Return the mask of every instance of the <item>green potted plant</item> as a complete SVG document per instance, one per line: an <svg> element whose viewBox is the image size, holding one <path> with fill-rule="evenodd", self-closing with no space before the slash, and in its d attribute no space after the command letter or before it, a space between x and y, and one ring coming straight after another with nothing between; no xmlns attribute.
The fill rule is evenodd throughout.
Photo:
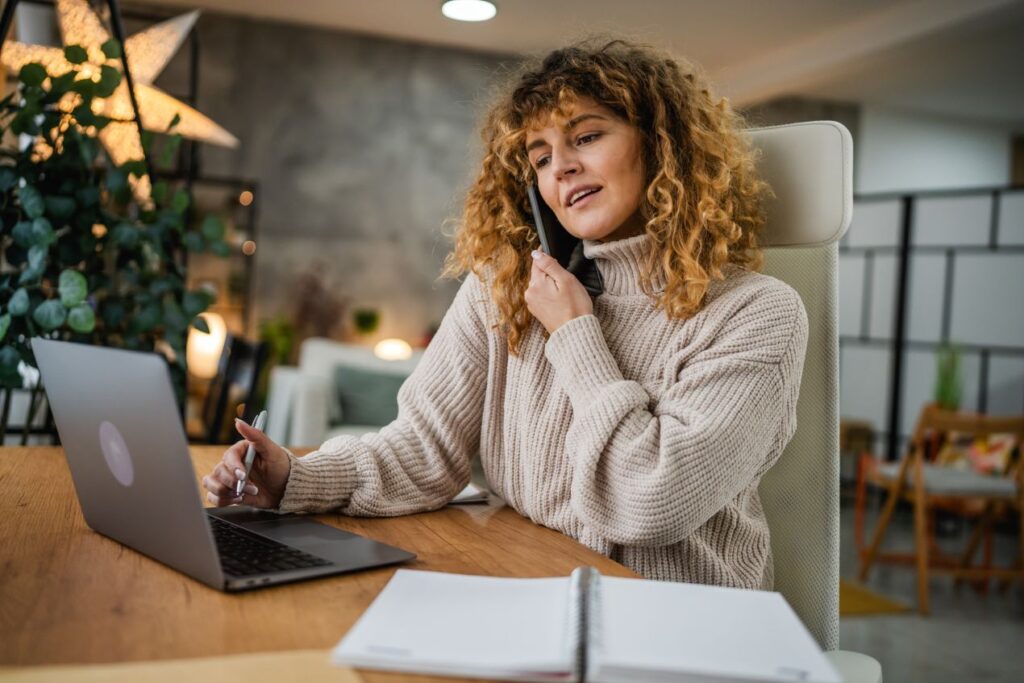
<svg viewBox="0 0 1024 683"><path fill-rule="evenodd" d="M934 400L937 405L944 410L953 411L959 410L962 398L962 380L960 370L960 350L954 345L943 345L936 352L936 378L934 392Z"/></svg>
<svg viewBox="0 0 1024 683"><path fill-rule="evenodd" d="M148 171L142 159L115 167L97 137L112 120L93 113L92 100L111 96L122 80L118 70L105 64L99 74L86 73L78 66L61 76L50 75L40 63L22 67L15 90L0 102L0 132L5 142L30 139L30 144L5 144L0 151L0 308L0 387L21 387L20 362L35 366L29 340L36 335L141 350L164 350L179 397L183 397L186 374L185 343L190 324L205 331L205 323L197 317L213 300L207 292L185 290L185 252L205 250L225 255L224 224L217 216L207 216L197 228L188 228L189 194L183 189L173 190L167 182L154 182L150 198L133 196L132 185ZM74 65L84 64L87 54L80 46L67 46L64 56ZM162 147L166 157L173 154L180 138L169 131ZM120 44L111 40L102 47L107 58L120 56ZM142 141L151 149L151 134Z"/></svg>

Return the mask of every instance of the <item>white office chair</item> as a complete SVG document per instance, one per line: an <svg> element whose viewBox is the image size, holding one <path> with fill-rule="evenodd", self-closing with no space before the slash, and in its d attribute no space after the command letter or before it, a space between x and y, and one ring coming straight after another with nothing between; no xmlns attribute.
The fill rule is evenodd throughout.
<svg viewBox="0 0 1024 683"><path fill-rule="evenodd" d="M808 316L809 336L797 410L797 430L777 464L765 475L759 490L770 528L775 570L775 588L787 599L847 682L881 683L881 668L875 659L855 653L837 651L839 643L839 362L837 285L838 243L852 219L852 139L846 127L834 122L810 122L750 130L753 143L762 153L758 168L777 196L769 205L765 241L765 272L791 285L801 296Z"/></svg>

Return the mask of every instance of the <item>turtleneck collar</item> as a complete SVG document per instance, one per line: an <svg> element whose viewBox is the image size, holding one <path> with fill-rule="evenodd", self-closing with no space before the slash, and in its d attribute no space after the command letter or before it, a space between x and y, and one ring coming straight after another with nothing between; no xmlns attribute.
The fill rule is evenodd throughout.
<svg viewBox="0 0 1024 683"><path fill-rule="evenodd" d="M650 241L646 233L632 237L608 242L599 242L588 240L583 240L583 253L589 259L594 260L602 276L606 293L618 296L642 294L641 278L647 253L650 248ZM652 283L655 293L663 289L663 278L659 271L655 276Z"/></svg>

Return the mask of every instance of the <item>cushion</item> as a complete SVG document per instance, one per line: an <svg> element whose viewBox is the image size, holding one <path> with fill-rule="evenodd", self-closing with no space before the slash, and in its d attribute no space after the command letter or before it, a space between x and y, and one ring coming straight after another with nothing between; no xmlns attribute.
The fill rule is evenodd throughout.
<svg viewBox="0 0 1024 683"><path fill-rule="evenodd" d="M383 426L393 421L398 415L397 393L406 377L371 368L340 364L335 367L335 385L341 412L340 424Z"/></svg>
<svg viewBox="0 0 1024 683"><path fill-rule="evenodd" d="M964 496L984 496L1013 498L1016 494L1016 485L1012 478L982 475L969 470L925 464L923 473L926 492L937 495ZM893 479L898 476L900 465L899 461L879 465L878 472L885 476ZM912 475L908 474L907 485L912 488L914 484Z"/></svg>

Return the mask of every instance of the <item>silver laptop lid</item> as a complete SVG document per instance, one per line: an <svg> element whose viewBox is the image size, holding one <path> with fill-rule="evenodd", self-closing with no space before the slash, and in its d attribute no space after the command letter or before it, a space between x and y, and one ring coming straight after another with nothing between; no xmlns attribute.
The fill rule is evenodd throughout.
<svg viewBox="0 0 1024 683"><path fill-rule="evenodd" d="M92 529L216 588L224 587L219 558L207 523L165 360L156 354L121 350L34 338L32 343L85 520Z"/></svg>

